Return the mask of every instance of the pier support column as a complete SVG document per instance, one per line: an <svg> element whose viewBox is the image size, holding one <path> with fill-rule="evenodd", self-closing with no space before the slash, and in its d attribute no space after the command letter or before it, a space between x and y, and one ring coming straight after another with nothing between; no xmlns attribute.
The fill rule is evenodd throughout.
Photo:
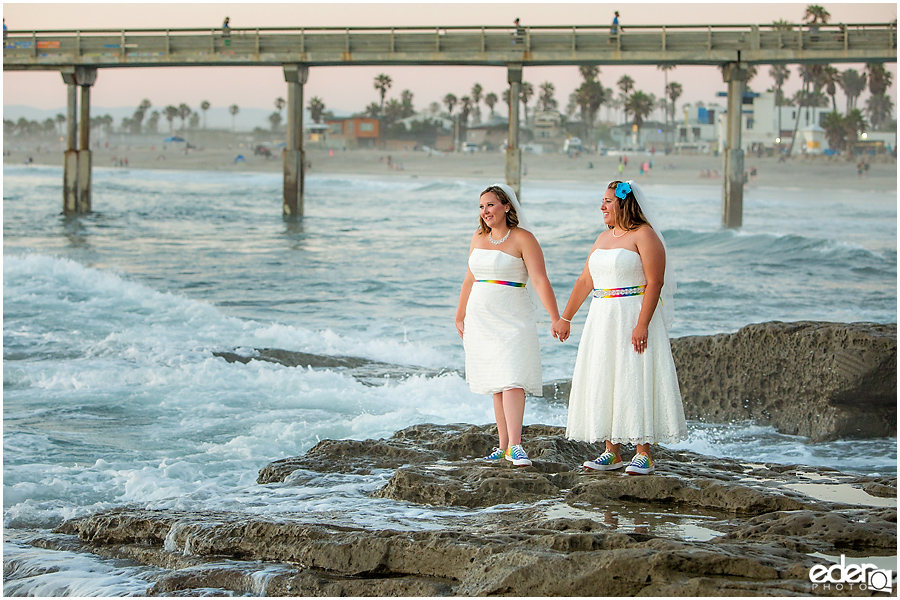
<svg viewBox="0 0 900 600"><path fill-rule="evenodd" d="M91 176L92 160L90 148L90 88L96 81L97 69L67 66L60 71L67 90L66 148L64 154L63 215L77 215L91 212ZM81 91L80 131L79 128L78 93L79 86Z"/></svg>
<svg viewBox="0 0 900 600"><path fill-rule="evenodd" d="M728 86L727 113L727 131L723 170L724 174L723 190L722 225L728 228L739 228L742 223L742 214L744 175L744 154L741 143L742 109L744 91L747 78L747 65L740 63L729 63L724 66L723 77Z"/></svg>
<svg viewBox="0 0 900 600"><path fill-rule="evenodd" d="M61 71L62 78L67 88L66 148L64 152L63 215L77 215L78 203L78 168L77 131L77 87L74 68L68 68Z"/></svg>
<svg viewBox="0 0 900 600"><path fill-rule="evenodd" d="M306 159L303 144L303 86L308 80L308 65L294 64L292 65L283 65L285 79L288 85L287 112L287 130L286 147L284 151L284 171L283 214L284 218L296 218L303 215L304 207L304 180Z"/></svg>
<svg viewBox="0 0 900 600"><path fill-rule="evenodd" d="M78 174L76 210L77 214L86 214L91 212L92 153L90 149L90 87L95 83L97 75L97 69L77 67L75 73L76 84L81 87L80 128L78 155Z"/></svg>
<svg viewBox="0 0 900 600"><path fill-rule="evenodd" d="M522 78L522 64L508 64L508 74L510 106L508 141L506 152L506 165L505 174L506 182L515 192L521 202L521 187L522 157L519 145L519 107Z"/></svg>

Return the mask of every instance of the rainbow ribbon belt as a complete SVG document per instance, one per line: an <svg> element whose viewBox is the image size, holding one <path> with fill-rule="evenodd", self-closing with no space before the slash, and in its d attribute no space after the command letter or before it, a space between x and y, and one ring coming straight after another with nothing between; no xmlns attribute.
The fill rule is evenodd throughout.
<svg viewBox="0 0 900 600"><path fill-rule="evenodd" d="M596 298L613 298L630 296L643 295L646 286L643 285L629 287L606 289L593 289L593 296Z"/></svg>
<svg viewBox="0 0 900 600"><path fill-rule="evenodd" d="M515 282L498 280L476 280L475 283L488 283L508 286L521 288L527 285L524 283Z"/></svg>

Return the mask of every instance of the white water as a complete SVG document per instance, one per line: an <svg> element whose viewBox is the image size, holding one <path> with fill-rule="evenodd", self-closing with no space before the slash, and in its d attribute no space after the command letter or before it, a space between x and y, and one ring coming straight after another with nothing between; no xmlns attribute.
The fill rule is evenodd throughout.
<svg viewBox="0 0 900 600"><path fill-rule="evenodd" d="M266 362L228 363L211 352L271 347L326 355L356 356L393 364L462 369L462 349L452 321L482 183L312 176L307 181L307 215L299 226L280 220L280 176L96 170L93 215L72 221L58 217L60 169L4 169L4 518L6 567L5 594L120 595L141 593L153 577L152 569L33 548L23 543L69 518L123 505L160 509L241 511L391 528L440 528L466 510L423 507L370 498L391 473L363 476L298 472L290 486L258 486L257 471L272 460L302 454L322 438L381 438L413 423L491 423L494 417L488 400L471 393L458 374L385 381L370 387L338 371L289 368ZM733 331L745 324L767 320L896 321L896 194L854 193L859 198L850 211L844 190L822 192L749 190L744 228L738 234L718 228L718 188L647 187L648 192L663 199L670 253L679 275L678 319L672 336ZM690 423L691 438L677 447L749 460L829 466L864 473L896 473L896 439L812 443L748 423L713 425ZM598 230L597 191L586 185L525 184L525 205L544 247L551 279L562 304ZM570 377L582 312L571 342L561 345L542 331L544 380ZM526 423L565 424L564 406L529 400ZM410 223L423 214L434 219L427 236Z"/></svg>

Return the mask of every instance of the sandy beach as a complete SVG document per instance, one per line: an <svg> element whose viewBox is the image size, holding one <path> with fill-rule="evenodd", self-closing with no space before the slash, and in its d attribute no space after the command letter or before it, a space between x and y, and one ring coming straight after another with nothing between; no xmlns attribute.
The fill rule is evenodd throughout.
<svg viewBox="0 0 900 600"><path fill-rule="evenodd" d="M337 150L309 149L306 156L311 165L308 174L352 174L400 177L459 178L493 180L502 179L505 167L505 154L498 152L432 154L423 151ZM870 166L868 174L861 177L857 175L857 159L797 156L784 162L772 157L745 156L746 171L756 168L757 176L749 179L748 186L820 189L868 189L881 191L897 189L897 165L893 158L882 156L866 156ZM250 147L192 149L187 155L181 145L170 145L166 148L114 147L94 149L93 162L95 168L117 168L126 161L129 168L248 172L282 172L279 150L270 158L254 156ZM722 186L722 158L713 156L646 154L631 153L624 171L624 177L647 183ZM602 182L618 177L619 155L583 155L573 159L559 153L538 155L525 153L523 180ZM31 157L33 164L62 166L62 150L23 145L7 146L3 164L22 165ZM648 174L640 174L640 163L653 161ZM238 155L244 156L244 161L235 160Z"/></svg>

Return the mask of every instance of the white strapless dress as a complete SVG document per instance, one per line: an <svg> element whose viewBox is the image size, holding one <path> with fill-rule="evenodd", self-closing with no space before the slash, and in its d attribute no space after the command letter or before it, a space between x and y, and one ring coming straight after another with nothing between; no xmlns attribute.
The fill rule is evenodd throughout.
<svg viewBox="0 0 900 600"><path fill-rule="evenodd" d="M568 408L567 439L593 442L609 440L614 443L672 443L688 437L681 397L667 331L658 305L649 325L647 348L643 354L636 353L631 342L633 330L637 323L644 295L592 299L577 353ZM640 254L626 249L598 249L591 254L588 264L595 289L612 289L646 285Z"/></svg>
<svg viewBox="0 0 900 600"><path fill-rule="evenodd" d="M514 388L522 388L530 396L542 396L542 380L540 351L535 318L535 307L525 287L513 287L496 281L526 284L529 277L523 260L497 250L474 249L469 256L469 267L476 279L467 303L464 325L465 373L471 391L480 394L492 394Z"/></svg>

